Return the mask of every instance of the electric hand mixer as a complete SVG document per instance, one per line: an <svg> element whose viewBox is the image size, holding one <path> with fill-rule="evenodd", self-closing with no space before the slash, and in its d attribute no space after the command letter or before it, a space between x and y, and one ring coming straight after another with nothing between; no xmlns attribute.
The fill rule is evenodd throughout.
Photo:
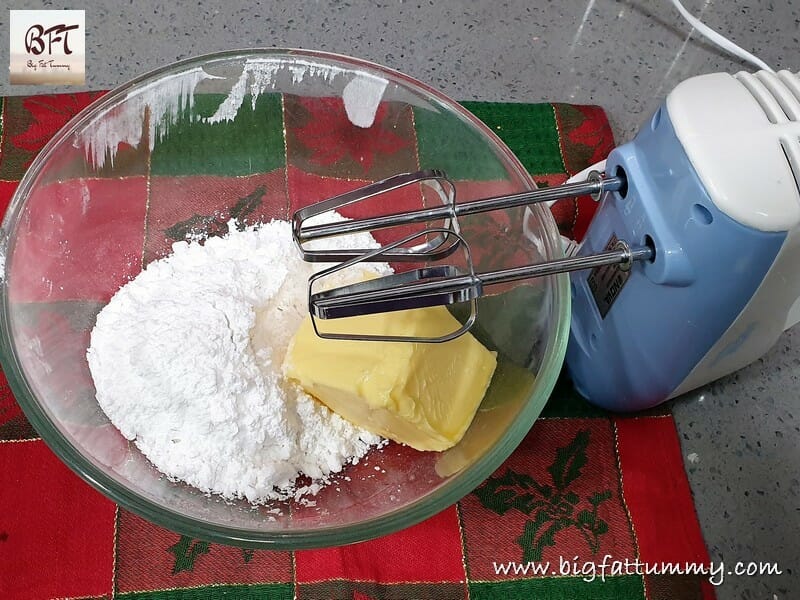
<svg viewBox="0 0 800 600"><path fill-rule="evenodd" d="M403 174L302 209L294 217L294 236L307 261L345 261L312 277L309 287L309 308L313 318L334 318L442 304L471 303L471 315L460 329L439 338L410 341L443 341L465 333L475 321L475 300L492 284L570 271L573 292L571 329L566 364L576 387L589 401L613 410L636 410L651 407L739 369L762 356L785 330L800 320L800 77L787 71L710 75L691 78L678 85L632 141L615 149L606 161L604 174L593 172L585 181L519 194L456 204L452 185L442 172ZM476 273L469 257L466 268L438 264L314 294L315 280L362 261L440 260L466 245L458 230L458 216L575 196L589 193L601 202L576 256L488 273ZM417 211L323 225L308 225L310 217L408 185L421 183L436 191L444 204ZM308 242L317 238L440 219L445 223L378 248L330 252L309 249ZM365 337L347 334L329 337Z"/></svg>

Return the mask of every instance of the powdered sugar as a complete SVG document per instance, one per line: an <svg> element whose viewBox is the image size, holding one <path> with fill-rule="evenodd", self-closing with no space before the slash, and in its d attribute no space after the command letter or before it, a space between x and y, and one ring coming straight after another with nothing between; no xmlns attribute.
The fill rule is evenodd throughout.
<svg viewBox="0 0 800 600"><path fill-rule="evenodd" d="M182 480L206 492L257 502L315 493L330 474L339 472L348 461L357 460L382 439L352 425L282 378L280 369L288 343L306 312L306 281L315 268L302 260L293 242L289 222L276 221L240 231L232 226L225 238L211 238L203 243L176 242L171 256L152 263L133 280L120 289L98 316L87 355L100 406L127 439L131 439L156 467L172 479ZM368 233L346 241L364 247L377 245ZM315 482L301 489L294 488L298 474L305 474ZM387 265L365 265L364 269L380 273L389 269ZM342 241L325 242L333 247Z"/></svg>

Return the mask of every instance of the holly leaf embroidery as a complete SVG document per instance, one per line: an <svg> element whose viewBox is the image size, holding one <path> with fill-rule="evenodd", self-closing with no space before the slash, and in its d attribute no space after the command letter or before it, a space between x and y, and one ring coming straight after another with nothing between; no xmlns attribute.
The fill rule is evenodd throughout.
<svg viewBox="0 0 800 600"><path fill-rule="evenodd" d="M235 205L229 211L230 218L236 221L238 230L243 230L246 225L245 218L255 210L256 210L261 203L267 189L262 186L260 186L251 193L239 199Z"/></svg>
<svg viewBox="0 0 800 600"><path fill-rule="evenodd" d="M548 515L546 511L542 510L536 514L534 519L526 522L522 535L516 541L523 549L522 561L541 561L544 547L554 547L556 543L555 538L555 533L573 524L567 519L558 519L554 520Z"/></svg>
<svg viewBox="0 0 800 600"><path fill-rule="evenodd" d="M210 550L208 542L193 539L187 536L181 536L180 540L174 545L169 547L167 550L175 556L175 560L172 571L172 575L185 571L193 571L195 566L195 562L198 556L209 553Z"/></svg>
<svg viewBox="0 0 800 600"><path fill-rule="evenodd" d="M581 470L587 463L586 451L589 443L589 433L587 429L579 432L570 444L557 450L555 461L548 469L552 477L555 488L560 491L564 490L581 475Z"/></svg>
<svg viewBox="0 0 800 600"><path fill-rule="evenodd" d="M263 186L259 186L254 191L239 199L228 211L227 217L221 214L203 215L195 214L187 219L175 223L163 231L168 238L177 241L183 241L195 235L204 238L228 234L228 220L233 219L236 223L237 229L241 231L246 227L245 218L256 210L262 203L266 190Z"/></svg>
<svg viewBox="0 0 800 600"><path fill-rule="evenodd" d="M229 231L226 223L220 222L219 217L212 215L202 215L196 214L183 221L178 222L169 227L164 230L165 235L171 239L177 241L182 241L194 235L201 235L206 236L215 235L224 235Z"/></svg>
<svg viewBox="0 0 800 600"><path fill-rule="evenodd" d="M93 101L103 95L106 92L90 92L73 94L32 96L23 100L23 108L29 112L31 119L28 129L12 138L13 145L22 150L32 153L38 153L53 136L58 131L74 116ZM32 158L24 165L29 166Z"/></svg>
<svg viewBox="0 0 800 600"><path fill-rule="evenodd" d="M597 506L603 502L610 499L612 495L610 490L606 490L602 492L596 492L587 499L589 503L593 506Z"/></svg>
<svg viewBox="0 0 800 600"><path fill-rule="evenodd" d="M519 474L507 468L505 473L498 477L490 477L483 485L476 489L474 493L485 507L500 515L504 514L509 510L515 508L526 514L530 514L535 508L544 504L545 500L553 493L550 487L538 484L533 478L525 474ZM534 490L536 494L528 492L519 494L518 488L525 490ZM537 502L537 496L541 499Z"/></svg>
<svg viewBox="0 0 800 600"><path fill-rule="evenodd" d="M585 508L580 496L569 487L581 476L583 467L588 463L587 450L590 438L588 429L578 432L568 445L556 449L554 461L547 469L552 479L552 486L539 483L532 476L507 469L502 475L492 476L473 492L484 507L502 516L513 508L527 515L535 515L526 521L522 533L516 540L523 552L523 561L540 561L545 548L555 546L557 532L570 528L576 529L586 542L591 552L596 554L600 547L600 537L608 532L609 526L598 514L598 507L613 497L610 490L597 491L584 499L590 508Z"/></svg>

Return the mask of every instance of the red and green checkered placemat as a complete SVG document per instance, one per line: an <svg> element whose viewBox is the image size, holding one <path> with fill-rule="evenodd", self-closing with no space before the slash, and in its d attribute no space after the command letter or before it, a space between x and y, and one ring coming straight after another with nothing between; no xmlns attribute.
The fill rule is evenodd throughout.
<svg viewBox="0 0 800 600"><path fill-rule="evenodd" d="M563 380L530 434L502 467L465 499L419 525L380 539L340 548L291 552L248 550L188 538L154 525L115 505L76 477L50 452L24 417L0 373L0 598L411 598L661 600L714 598L713 590L704 576L625 573L622 565L707 563L708 557L695 514L673 419L667 412L635 417L615 417L586 405ZM384 130L380 136L353 131L338 101L264 95L254 106L245 101L237 120L183 131L179 122L155 146L148 166L127 158L122 146L115 159L115 179L101 176L83 181L102 197L106 187L131 200L124 215L93 201L88 218L103 220L114 214L117 243L130 245L131 264L105 265L54 290L33 279L18 287L20 296L51 308L70 301L70 319L44 309L38 318L65 337L94 315L108 295L108 283L167 251L170 242L199 227L213 233L231 216L251 221L289 214L296 199L313 189L315 198L331 195L389 175L376 157L390 153L392 172L426 167L435 144L449 144L452 164L435 164L457 180L467 164L474 196L503 192L490 158L463 154L470 145L427 121L425 113L380 105L375 126ZM554 185L603 157L613 148L613 138L603 111L599 107L556 104L470 103L464 103L508 144L541 185ZM4 210L26 167L50 137L97 94L2 98L0 153L0 209ZM553 209L563 234L581 238L594 206L585 198L560 201ZM235 127L258 128L260 146L228 153L218 151L237 138ZM238 199L224 216L203 210L202 198L223 193ZM149 189L152 196L194 198L194 203L138 205ZM213 111L221 98L198 97L196 111ZM266 197L285 211L272 215L262 209ZM62 187L59 210L69 210L69 186ZM49 249L22 245L32 260ZM81 261L80 248L74 248L67 260Z"/></svg>

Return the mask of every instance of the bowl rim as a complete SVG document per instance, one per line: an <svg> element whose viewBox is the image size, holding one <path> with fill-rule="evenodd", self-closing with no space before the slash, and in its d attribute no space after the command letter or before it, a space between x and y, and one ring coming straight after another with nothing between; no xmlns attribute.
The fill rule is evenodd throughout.
<svg viewBox="0 0 800 600"><path fill-rule="evenodd" d="M185 535L236 546L289 550L335 546L363 541L392 533L418 523L451 506L477 487L501 465L521 442L541 412L555 385L565 357L568 339L571 305L568 274L548 275L552 286L555 329L545 348L535 388L515 421L525 423L525 427L510 427L497 445L474 463L452 476L450 481L433 492L400 509L357 523L304 530L280 531L259 531L206 522L175 511L129 489L104 472L71 443L38 402L13 349L7 279L9 260L3 267L2 290L0 294L0 363L15 397L26 416L47 445L78 476L122 507L152 522ZM370 61L330 52L290 48L247 48L208 53L181 60L147 72L111 90L84 108L53 136L34 159L21 180L11 200L0 229L0 255L8 252L7 242L40 171L64 139L72 135L101 112L141 85L189 67L206 65L210 62L258 56L295 57L345 63L354 68L390 75L415 91L431 97L482 133L503 157L522 183L532 190L536 187L533 179L518 159L493 131L465 108L441 92L404 73ZM549 255L556 256L563 252L552 212L539 205L530 206L544 226L543 240Z"/></svg>

